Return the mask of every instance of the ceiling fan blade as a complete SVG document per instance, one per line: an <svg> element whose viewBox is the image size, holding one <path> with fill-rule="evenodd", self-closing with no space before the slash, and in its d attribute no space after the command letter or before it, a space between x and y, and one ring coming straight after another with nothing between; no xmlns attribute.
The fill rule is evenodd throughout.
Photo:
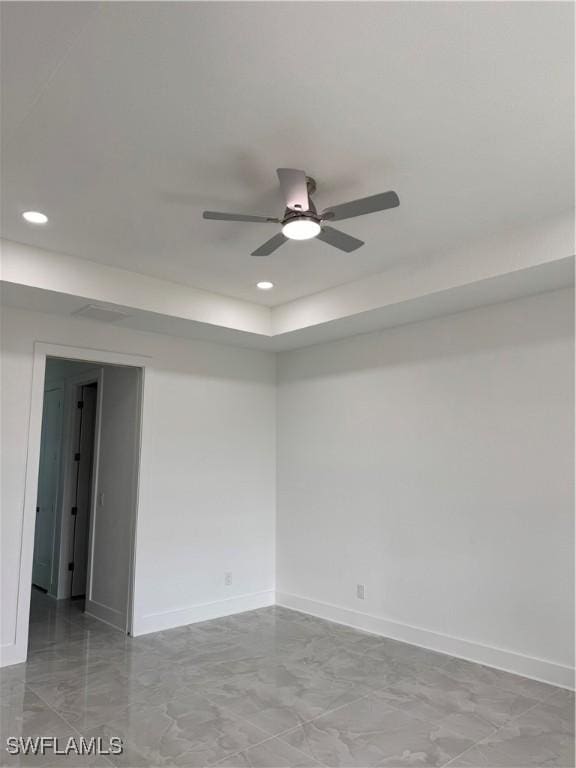
<svg viewBox="0 0 576 768"><path fill-rule="evenodd" d="M280 232L267 241L257 249L250 255L254 256L267 256L273 252L286 242L288 239Z"/></svg>
<svg viewBox="0 0 576 768"><path fill-rule="evenodd" d="M291 210L304 212L309 210L310 206L308 194L308 190L305 171L285 168L278 168L277 173L282 193L286 203L286 207Z"/></svg>
<svg viewBox="0 0 576 768"><path fill-rule="evenodd" d="M317 235L317 239L321 240L326 243L346 252L351 252L364 245L364 242L330 226L323 226L320 233Z"/></svg>
<svg viewBox="0 0 576 768"><path fill-rule="evenodd" d="M237 221L259 223L280 223L278 218L258 216L229 213L225 213L210 211L203 211L203 219L230 221Z"/></svg>
<svg viewBox="0 0 576 768"><path fill-rule="evenodd" d="M355 217L371 213L385 210L399 206L400 202L397 194L392 191L382 193L330 207L323 212L322 216L332 221L336 221Z"/></svg>

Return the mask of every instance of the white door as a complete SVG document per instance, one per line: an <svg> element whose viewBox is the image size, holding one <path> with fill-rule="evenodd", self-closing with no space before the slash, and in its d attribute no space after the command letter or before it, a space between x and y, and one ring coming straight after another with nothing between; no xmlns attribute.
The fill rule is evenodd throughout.
<svg viewBox="0 0 576 768"><path fill-rule="evenodd" d="M86 611L125 631L129 622L131 567L134 533L137 477L139 456L139 432L140 372L137 368L106 366L103 372L100 412L95 494L91 524L89 548L90 552L87 589Z"/></svg>
<svg viewBox="0 0 576 768"><path fill-rule="evenodd" d="M57 388L45 391L44 397L39 470L32 580L34 584L48 591L51 586L56 530L56 526L62 432L62 410L63 394L62 389Z"/></svg>

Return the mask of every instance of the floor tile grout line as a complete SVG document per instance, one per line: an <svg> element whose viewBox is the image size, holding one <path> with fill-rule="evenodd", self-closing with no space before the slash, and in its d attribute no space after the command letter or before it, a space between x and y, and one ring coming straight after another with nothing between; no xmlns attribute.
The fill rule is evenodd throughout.
<svg viewBox="0 0 576 768"><path fill-rule="evenodd" d="M372 695L374 691L371 691L350 701L323 712L311 719L302 721L299 725L293 726L284 730L274 734L270 734L262 728L256 725L244 716L239 714L226 705L222 705L199 691L198 696L205 699L211 703L224 709L232 715L253 727L259 728L267 737L261 741L251 745L247 749L260 745L272 739L278 739L283 740L280 737L322 716L336 711L341 708L359 701ZM28 686L34 694L38 696L47 707L78 733L78 730L59 712L46 702L42 696L33 689L34 682ZM142 703L141 698L145 701L147 695L146 691L142 691L142 694L130 699L130 704ZM225 661L208 663L215 666L228 663ZM307 757L311 757L306 753L296 747L289 745ZM239 750L239 751L225 757L220 762L241 752L246 750ZM311 758L321 765L323 764L315 758ZM162 707L162 703L158 703L158 707ZM326 677L327 682L332 678ZM275 657L266 657L270 659Z"/></svg>
<svg viewBox="0 0 576 768"><path fill-rule="evenodd" d="M456 736L466 739L470 739L473 743L468 746L465 750L452 758L443 765L448 766L451 762L459 757L463 754L511 723L517 718L522 716L541 704L543 701L531 699L534 703L529 708L509 719L501 725L496 727L476 740L465 734L445 726L446 730L451 732ZM297 730L301 727L308 724L345 707L356 703L364 699L377 695L379 691L384 691L395 684L390 685L380 689L374 689L368 693L342 705L325 711L313 718L303 721L296 726L274 734L271 738L278 738L284 741L283 736ZM383 702L393 711L401 713L416 721L432 726L438 726L438 723L416 715L412 713L399 708L388 702ZM221 706L251 725L255 725L251 721L235 712L225 705L222 705L206 696L209 701L217 706ZM298 750L308 757L308 754Z"/></svg>
<svg viewBox="0 0 576 768"><path fill-rule="evenodd" d="M572 689L568 688L564 688L560 686L554 686L555 690L551 693L550 692L549 696L544 699L539 703L545 703L549 701L554 697L559 694L559 692L563 691L576 696L576 691ZM551 683L547 685L552 685Z"/></svg>
<svg viewBox="0 0 576 768"><path fill-rule="evenodd" d="M227 755L217 762L211 764L211 767L215 768L223 762L232 759L238 755L272 741L279 740L278 736L269 736L269 737L261 741L243 748L231 754ZM311 756L296 747L294 747L286 742L282 742L306 757L310 758ZM322 766L324 765L312 757L311 759L317 762ZM248 724L252 725L254 724L250 723Z"/></svg>
<svg viewBox="0 0 576 768"><path fill-rule="evenodd" d="M365 699L376 695L380 689L374 689L368 693L351 701L334 708L326 711L315 717L302 722L295 726L276 734L271 738L277 738L299 751L307 757L311 756L295 747L291 743L285 741L282 737L297 730L305 725L312 723L326 715L331 714L347 706L355 704ZM391 704L385 702L386 705L390 707L391 711L399 712L418 722L428 726L438 726L438 723L422 718L398 708ZM499 728L495 728L470 745L463 751L465 752L492 734L499 730ZM446 730L451 732L456 736L467 739L472 738L446 727ZM234 714L252 725L255 725L242 716L235 713ZM460 755L458 755L453 758L450 758L450 762L454 759ZM237 754L245 750L240 750ZM317 758L313 757L318 763Z"/></svg>
<svg viewBox="0 0 576 768"><path fill-rule="evenodd" d="M307 720L304 720L297 725L286 729L273 735L273 737L277 737L289 732L305 724L312 722L320 717L334 712L344 707L357 702L371 695L372 691L350 701L323 712L321 714ZM244 716L235 712L228 706L220 703L212 699L207 695L203 695L211 704L225 709L245 721L254 726L254 724Z"/></svg>
<svg viewBox="0 0 576 768"><path fill-rule="evenodd" d="M487 734L480 739L476 741L461 752L448 760L448 761L441 766L441 768L448 768L452 763L460 758L471 750L475 747L479 745L481 742L497 733L501 728L495 728L488 734Z"/></svg>
<svg viewBox="0 0 576 768"><path fill-rule="evenodd" d="M442 724L414 714L414 713L407 711L393 705L388 702L385 702L393 711L401 713L409 717L426 725L437 727L441 727L455 736L466 739L472 740L472 737L466 735L450 727L443 725ZM483 736L474 743L477 743L483 739L488 735ZM377 691L373 692L377 694ZM497 730L498 728L493 729Z"/></svg>
<svg viewBox="0 0 576 768"><path fill-rule="evenodd" d="M311 723L325 715L330 714L342 708L355 703L371 695L370 692L351 701L326 711L315 717L301 722L297 725L271 735L266 739L245 749L239 750L229 757L233 757L235 755L273 739L278 739L284 741L281 737L300 728L304 725ZM203 696L212 704L221 707L240 719L252 726L264 731L264 729L250 721L246 717L235 712L225 705L220 704L214 701L207 696ZM311 756L296 747L292 745L287 744L307 757ZM315 758L312 758L321 765L324 765Z"/></svg>
<svg viewBox="0 0 576 768"><path fill-rule="evenodd" d="M274 735L272 735L262 741L244 748L234 753L223 758L217 763L213 765L216 766L228 759L230 759L241 753L262 745L271 741L277 740L295 750L307 758L315 761L321 766L327 767L316 758L287 742L282 739L282 736L297 730L303 725L314 721L310 720ZM254 727L254 724L237 714L236 716Z"/></svg>
<svg viewBox="0 0 576 768"><path fill-rule="evenodd" d="M536 678L529 677L478 662L469 661L469 660L454 656L450 657L449 661L464 662L476 667L483 667L493 672L506 675L553 688L553 691L541 699L536 694L529 694L521 692L517 692L505 687L498 683L486 683L481 680L477 681L484 685L488 686L492 685L497 688L506 693L525 697L543 703L556 694L561 690L570 690L554 684L540 680ZM468 684L464 681L461 681L460 678L453 678L464 684Z"/></svg>
<svg viewBox="0 0 576 768"><path fill-rule="evenodd" d="M527 709L509 718L506 722L492 728L492 730L478 739L474 740L472 737L457 731L451 726L449 727L423 717L415 715L414 713L404 710L386 702L390 707L396 711L402 712L407 715L426 724L438 727L438 725L453 733L454 735L474 741L475 742L464 750L467 751L495 733L508 725L516 719L523 716L542 703L541 701L531 700L536 702Z"/></svg>
<svg viewBox="0 0 576 768"><path fill-rule="evenodd" d="M557 693L557 690L544 700L538 700L518 693L519 696L529 699L533 702L530 707L510 717L506 722L494 727L494 729L474 742L475 743L464 751L467 751L495 733L521 717L527 714L535 708L541 705ZM403 713L413 718L421 721L427 724L438 726L440 724L426 718L418 716L410 712L397 707L393 704L386 702L392 709ZM456 735L466 738L473 738L457 731L451 727L442 726ZM378 690L385 691L394 686L395 684L376 690L373 692L378 694ZM497 686L493 687L512 695L516 695Z"/></svg>
<svg viewBox="0 0 576 768"><path fill-rule="evenodd" d="M487 668L499 672L530 681L540 683L547 686L551 686L555 689L544 698L540 699L535 695L522 692L516 692L497 683L488 683L481 680L477 681L484 687L494 687L506 694L518 696L529 699L541 704L547 701L553 696L557 694L559 690L566 690L552 684L529 678L492 667ZM463 686L467 686L470 684L457 677L453 677L454 680ZM440 671L444 670L445 665L434 668ZM460 661L459 657L451 657L450 660ZM486 666L475 662L467 662L479 666Z"/></svg>
<svg viewBox="0 0 576 768"><path fill-rule="evenodd" d="M543 699L535 702L533 706L529 707L528 709L523 712L513 716L504 724L496 730L501 730L502 728L506 727L511 723L522 717L523 717L533 710L545 703Z"/></svg>
<svg viewBox="0 0 576 768"><path fill-rule="evenodd" d="M47 707L57 716L61 719L81 737L82 735L75 726L66 719L66 717L53 708L47 701L29 686L30 689L43 703ZM244 718L235 713L231 713L234 717L246 722L252 726L258 728L266 738L246 748L247 749L253 746L257 746L270 740L275 738L275 736L269 736L266 731L251 723ZM138 697L129 701L127 706L134 704L142 703ZM224 757L219 762L221 762L245 750L238 750L238 751ZM203 698L212 704L213 702L203 695L198 694L199 698ZM159 709L164 705L160 703L151 706ZM126 742L131 744L131 740L122 738L123 744ZM109 761L110 765L114 766L115 764ZM139 751L135 746L135 751ZM219 765L217 763L210 765Z"/></svg>
<svg viewBox="0 0 576 768"><path fill-rule="evenodd" d="M274 740L280 740L279 737L283 734L295 730L301 726L296 726L276 734L270 735L262 728L256 725L243 716L237 713L232 711L224 705L217 704L207 697L204 696L210 703L226 710L237 719L241 720L251 726L256 728L264 733L267 733L267 737L261 741L246 747L224 757L216 763L212 764L213 766L217 766L221 763L251 749L252 749ZM307 757L311 757L295 747L289 746Z"/></svg>
<svg viewBox="0 0 576 768"><path fill-rule="evenodd" d="M335 711L341 708L354 703L364 698L377 694L381 691L385 691L389 688L394 686L394 683L389 686L385 686L382 688L373 689L364 695L329 710L327 710L316 716L307 720L302 721L299 725L303 725ZM411 712L402 709L389 702L385 702L392 710L402 712L413 719L432 725L438 725L433 721L417 715ZM251 721L236 712L226 705L222 705L200 692L199 695L218 706L222 706L236 716L239 717L252 725ZM497 728L502 727L517 717L521 716L542 702L533 700L531 700L536 702L532 706L512 718ZM136 695L131 699L131 703L139 703L141 699L145 700L147 696L147 691L143 690L141 695ZM469 736L454 729L453 733L462 737L463 738L470 738ZM294 728L290 728L273 735L274 736L280 736L284 733L288 732ZM217 662L214 665L224 664L228 662ZM554 691L549 697L556 695ZM415 673L413 678L417 678L417 673ZM343 682L347 684L348 681L336 681L339 682ZM478 740L479 741L488 736L487 735ZM31 689L34 684L33 682L30 685ZM229 677L235 677L232 673ZM331 679L327 675L326 680ZM266 657L270 659L274 657ZM223 678L224 680L228 678Z"/></svg>
<svg viewBox="0 0 576 768"><path fill-rule="evenodd" d="M410 643L408 643L383 636L365 632L362 630L355 630L355 628L348 628L356 631L360 634L365 635L372 637L378 641L380 641L384 644L389 641L403 645L413 646ZM438 666L435 665L434 668L440 669L453 660L459 660L459 658L438 652L431 649L423 649L424 651L428 650L432 653L446 657L446 661L442 664ZM292 624L299 623L299 618L289 619L279 616L277 620L283 623ZM317 619L318 623L319 622L329 623L333 627L347 626L345 625L341 625L337 622L330 621L325 619ZM348 647L348 650L357 655L364 656L370 656L369 652L365 652L355 651L352 647ZM292 611L297 617L306 616L309 614L303 614L298 611ZM558 691L556 690L550 693L546 698L541 700L542 701L548 700L549 697L552 697ZM63 620L67 621L69 623L73 623L66 616L62 616ZM338 642L342 642L345 647L348 641L347 640L337 641ZM473 662L469 662L467 663L483 666L479 663ZM502 671L507 674L515 675L515 673L508 673L504 670ZM78 624L73 625L82 627L82 625L79 621ZM306 622L303 622L302 626L306 627ZM548 683L544 683L547 685L553 685ZM415 646L413 647L420 648L420 646ZM370 657L376 659L378 657ZM312 638L317 636L315 634ZM315 620L318 617L314 617ZM496 683L496 687L499 687ZM520 675L519 677L524 677ZM558 689L555 685L554 687Z"/></svg>
<svg viewBox="0 0 576 768"><path fill-rule="evenodd" d="M496 672L552 687L554 690L541 699L537 700L541 703L547 701L561 690L566 690L573 693L572 689L562 687L543 681L498 668L483 664L480 662L475 662L417 646L390 638L386 638L382 636L383 644L389 639L402 645L417 648L440 656L444 656L445 660L442 663L431 665L428 671L437 670L442 670L453 661L461 661L473 666L484 667ZM344 640L343 645L347 650L355 655L369 657L377 661L385 661L376 656L372 656L368 650L363 652L353 649L353 642L351 647L347 647ZM484 685L492 685L507 693L516 693L505 687L498 683L481 683ZM517 694L533 700L538 699L534 694ZM402 664L410 664L400 659L395 660L393 657L389 660ZM420 675L420 671L413 674ZM408 675L405 677L410 677L413 675Z"/></svg>
<svg viewBox="0 0 576 768"><path fill-rule="evenodd" d="M266 743L275 739L277 737L270 736L261 741L247 746L230 754L228 754L216 762L211 764L215 768L223 762L227 760L231 759L240 754L249 750L260 746Z"/></svg>
<svg viewBox="0 0 576 768"><path fill-rule="evenodd" d="M364 699L377 696L378 693L393 687L394 682L377 688L373 688L363 695L348 702L324 711L312 718L304 720L297 725L275 734L268 735L266 731L243 716L238 714L226 705L218 705L229 712L232 717L243 721L262 732L267 737L254 744L231 753L212 765L217 765L243 752L276 739L296 750L301 754L321 765L323 764L316 758L287 742L283 737L307 724L312 723L319 719L343 708L354 704ZM460 757L518 719L524 716L539 706L549 701L558 694L559 690L564 690L556 686L552 686L552 690L543 698L532 698L532 695L528 696L534 703L524 711L518 713L473 743L460 753L447 761L444 766L450 765ZM368 652L353 649L354 643L347 639L337 640L329 636L325 639L333 640L337 649L346 651L356 658L366 657L386 665L386 659L373 656ZM57 712L54 707L46 702L43 697L33 689L34 684L25 683L25 688L32 691L49 710L55 714L75 732L79 733L77 728L63 715ZM257 665L280 658L282 651L274 651L259 657L244 657L239 661L254 661ZM415 720L431 725L439 724L400 709L393 704L385 702L390 709L402 713ZM458 659L445 654L445 660L440 664L433 664L424 671L441 671L452 661ZM321 675L336 682L343 682L347 685L355 685L350 681L342 681L326 674L322 666L318 667L310 666L305 663L301 666L317 671ZM297 646L299 642L307 642L323 636L314 634L310 635L304 631L304 636L297 636L291 641ZM84 629L86 638L90 636L90 630L82 626L81 622L75 623L65 616L57 618L56 624L60 621ZM200 664L216 668L231 662L227 658L218 661L199 662ZM401 678L418 680L422 674L423 670L417 670L406 675ZM510 694L524 697L525 694L515 692L502 687L496 683L493 687ZM37 650L55 650L63 644L57 642ZM157 655L162 659L162 654L158 655L152 647L144 649L152 655ZM214 705L218 703L200 692L199 695ZM71 643L72 644L85 642L85 639L80 639ZM275 633L269 640L274 644ZM381 638L383 646L388 638ZM387 663L393 663L395 659L389 659ZM133 701L137 702L141 696L137 696ZM397 664L403 664L402 660L397 660ZM113 764L109 759L104 756L108 763ZM463 685L467 684L463 681L459 681ZM483 685L490 686L489 682ZM458 734L465 738L464 734ZM64 643L65 647L70 644ZM290 652L287 648L285 652ZM513 675L515 673L507 673Z"/></svg>
<svg viewBox="0 0 576 768"><path fill-rule="evenodd" d="M537 700L533 705L523 712L513 716L507 721L493 730L493 731L480 739L470 746L465 751L448 762L441 768L447 768L453 760L455 760L465 754L473 748L478 746L487 739L492 737L518 719L524 716L544 703L547 700ZM549 698L555 694L554 692Z"/></svg>
<svg viewBox="0 0 576 768"><path fill-rule="evenodd" d="M574 693L574 690L536 679L485 664L481 662L476 662L446 653L410 643L393 638L359 629L327 619L321 619L315 616L291 609L296 615L309 617L329 623L333 627L343 627L357 631L360 634L379 640L384 644L388 641L415 648L445 657L445 661L434 668L442 669L452 661L462 661L475 666L485 666L489 669L516 677L533 681L540 682L545 685L554 687L556 690L551 693L545 699L539 700L542 702L546 701L560 690L567 690ZM352 651L358 655L370 655L369 652Z"/></svg>
<svg viewBox="0 0 576 768"><path fill-rule="evenodd" d="M341 708L355 703L370 696L377 694L379 690L385 690L383 689L375 689L363 695L346 703L321 713L315 717L308 720L302 721L299 725L271 735L262 741L252 746L256 746L269 740L269 738L281 738L281 736L290 732L305 724L312 722L317 719L332 712L336 711ZM255 725L250 720L235 712L227 706L220 704L209 697L199 693L204 698L213 704L221 706L236 717L248 723L252 726ZM412 713L402 710L387 702L385 703L393 710L402 712L413 719L433 725L438 724L424 718L416 716ZM517 717L520 717L528 712L535 707L542 703L541 701L536 701L533 705L523 712L510 719L499 727L503 727ZM39 694L34 691L47 706L65 721L68 725L76 730L72 724L62 715L45 702L43 698ZM465 752L498 730L500 729L497 728L476 741L465 750ZM133 699L131 703L138 703L140 697L138 696ZM465 734L461 734L456 731L453 732L465 738L469 738ZM553 692L550 696L554 696L557 692ZM29 686L31 690L33 690L32 686ZM143 692L142 696L145 696L145 692ZM264 729L260 729L265 733ZM236 752L232 754L239 754Z"/></svg>
<svg viewBox="0 0 576 768"><path fill-rule="evenodd" d="M46 707L76 733L79 738L83 738L82 735L74 725L68 721L66 717L65 717L54 709L38 692L34 691L32 687L27 685L25 687L29 689L44 705ZM108 758L106 755L101 755L112 767L114 765Z"/></svg>

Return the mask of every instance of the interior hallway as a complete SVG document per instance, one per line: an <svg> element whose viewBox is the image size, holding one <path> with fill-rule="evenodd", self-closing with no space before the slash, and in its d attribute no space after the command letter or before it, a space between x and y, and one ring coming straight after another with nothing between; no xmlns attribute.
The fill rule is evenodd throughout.
<svg viewBox="0 0 576 768"><path fill-rule="evenodd" d="M81 601L56 601L34 589L31 612L29 661L0 670L2 705L2 739L6 735L119 736L124 740L125 754L116 757L76 758L77 764L132 766L353 766L573 766L574 694L553 686L366 633L283 608L273 607L133 638L83 614ZM44 765L59 764L45 757L26 760Z"/></svg>

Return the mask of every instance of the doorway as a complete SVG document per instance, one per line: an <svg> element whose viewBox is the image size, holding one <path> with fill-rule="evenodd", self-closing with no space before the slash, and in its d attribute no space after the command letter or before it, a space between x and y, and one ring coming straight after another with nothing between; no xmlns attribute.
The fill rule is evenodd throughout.
<svg viewBox="0 0 576 768"><path fill-rule="evenodd" d="M127 633L131 631L132 584L139 458L142 370L138 367L104 364L47 357L46 362L34 537L31 608L29 619L29 648L37 648L47 634L63 632L82 614L103 622Z"/></svg>
<svg viewBox="0 0 576 768"><path fill-rule="evenodd" d="M77 416L74 434L74 463L72 504L71 508L72 526L71 537L72 541L71 556L68 567L70 574L70 595L72 599L85 598L87 577L88 551L92 494L93 469L95 449L98 382L94 382L78 386Z"/></svg>

